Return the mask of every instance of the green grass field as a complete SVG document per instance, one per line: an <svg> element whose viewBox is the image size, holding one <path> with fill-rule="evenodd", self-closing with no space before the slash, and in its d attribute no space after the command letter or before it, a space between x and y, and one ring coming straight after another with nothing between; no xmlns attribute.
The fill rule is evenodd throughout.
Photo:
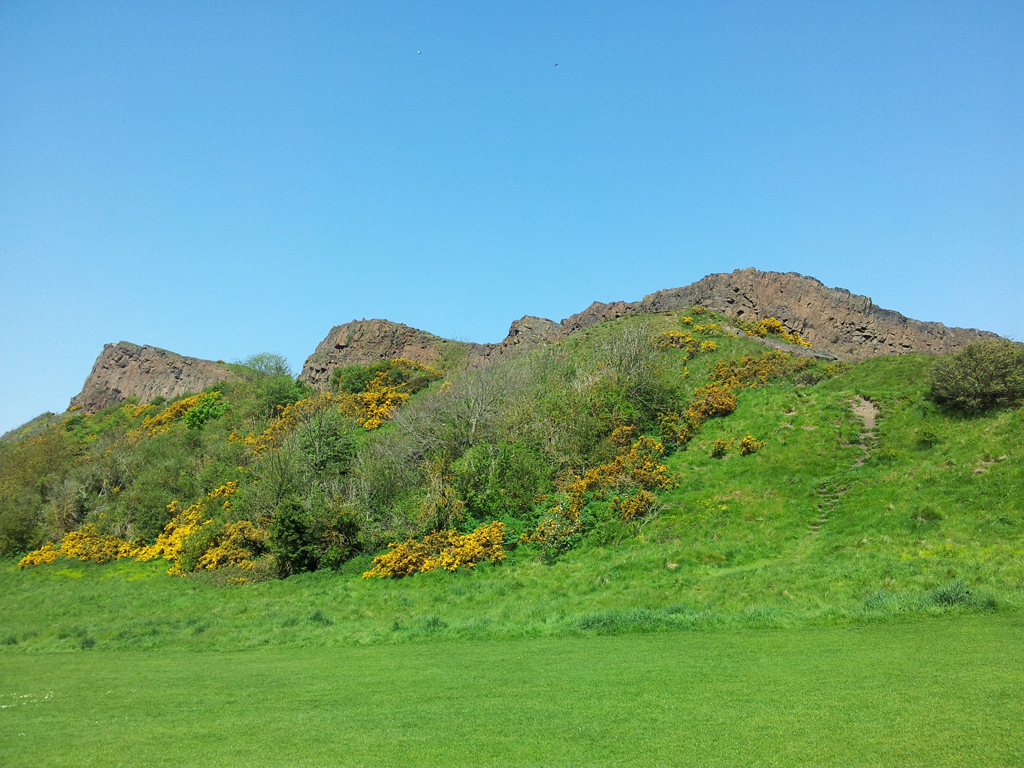
<svg viewBox="0 0 1024 768"><path fill-rule="evenodd" d="M224 765L1013 765L1024 764L1024 662L1024 628L1018 616L969 616L850 628L678 632L610 637L411 643L400 646L274 648L241 652L91 652L0 656L0 762L9 766Z"/></svg>

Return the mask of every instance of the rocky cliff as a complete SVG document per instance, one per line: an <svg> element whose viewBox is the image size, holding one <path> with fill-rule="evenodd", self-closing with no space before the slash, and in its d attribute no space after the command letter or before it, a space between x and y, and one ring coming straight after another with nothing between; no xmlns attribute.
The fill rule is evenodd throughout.
<svg viewBox="0 0 1024 768"><path fill-rule="evenodd" d="M199 392L218 381L229 380L235 376L226 364L179 355L156 347L138 345L123 341L116 344L107 344L97 359L80 393L71 400L70 406L80 406L83 412L92 413L123 401L129 397L138 397L141 403L146 403L159 396L169 399L183 394Z"/></svg>
<svg viewBox="0 0 1024 768"><path fill-rule="evenodd" d="M815 348L855 358L913 352L940 353L955 352L965 344L996 335L985 331L947 327L940 323L918 321L874 305L870 298L830 287L813 278L794 273L782 273L745 269L726 274L712 274L686 287L658 291L637 302L593 303L590 307L559 322L528 316L513 322L507 337L498 344L475 344L447 340L410 327L385 320L353 321L333 328L305 364L300 378L318 388L326 388L332 371L339 366L370 363L377 360L402 357L433 364L460 349L472 366L509 354L553 342L604 321L624 316L686 309L696 304L731 317L753 321L773 316L808 340Z"/></svg>
<svg viewBox="0 0 1024 768"><path fill-rule="evenodd" d="M712 274L689 286L659 291L630 306L630 311L655 312L685 308L697 304L729 316L750 320L777 317L790 331L797 331L815 347L856 357L898 354L911 352L938 353L954 352L971 342L986 338L996 338L996 334L979 330L948 327L938 322L922 322L874 305L871 299L842 289L829 288L816 279L795 273L764 272L745 268L728 274Z"/></svg>

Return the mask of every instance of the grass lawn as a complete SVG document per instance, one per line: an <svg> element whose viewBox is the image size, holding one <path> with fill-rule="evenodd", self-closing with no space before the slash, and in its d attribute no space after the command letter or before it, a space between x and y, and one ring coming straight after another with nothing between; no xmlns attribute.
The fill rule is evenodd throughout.
<svg viewBox="0 0 1024 768"><path fill-rule="evenodd" d="M86 765L580 765L1024 765L1024 626L1019 615L990 614L929 618L859 627L810 627L770 630L733 630L344 647L270 648L227 652L85 650L77 653L4 654L0 659L0 764L13 766Z"/></svg>

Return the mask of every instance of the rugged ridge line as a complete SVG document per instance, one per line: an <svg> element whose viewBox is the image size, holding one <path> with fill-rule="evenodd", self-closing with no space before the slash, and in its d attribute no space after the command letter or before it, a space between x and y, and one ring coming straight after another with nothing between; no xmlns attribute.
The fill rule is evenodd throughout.
<svg viewBox="0 0 1024 768"><path fill-rule="evenodd" d="M747 320L777 317L789 330L798 332L816 348L843 356L856 358L914 352L953 353L969 342L998 336L987 331L949 327L937 322L922 322L874 305L870 298L827 286L816 279L795 273L766 272L750 268L710 275L688 286L658 291L637 302L595 302L586 309L559 322L527 315L512 323L507 337L498 344L478 344L452 341L388 320L357 320L334 327L304 364L300 378L318 389L326 389L334 368L400 357L427 363L438 362L456 345L464 349L471 367L545 343L552 343L604 321L624 316L658 313L700 305L727 316Z"/></svg>
<svg viewBox="0 0 1024 768"><path fill-rule="evenodd" d="M106 344L85 381L82 392L71 399L70 407L79 406L84 413L93 413L121 402L130 397L138 397L141 403L147 403L159 396L170 399L184 394L199 392L215 383L236 378L227 364L180 355L160 348L123 341L115 344Z"/></svg>

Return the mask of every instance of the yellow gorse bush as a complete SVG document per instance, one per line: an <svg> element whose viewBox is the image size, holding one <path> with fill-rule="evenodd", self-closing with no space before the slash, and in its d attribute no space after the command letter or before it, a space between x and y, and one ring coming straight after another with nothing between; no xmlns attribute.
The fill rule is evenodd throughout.
<svg viewBox="0 0 1024 768"><path fill-rule="evenodd" d="M685 350L686 354L684 360L688 360L692 356L698 353L709 353L717 350L718 346L716 342L708 340L702 342L687 331L681 330L669 330L660 333L653 337L653 341L658 348L662 350L672 349Z"/></svg>
<svg viewBox="0 0 1024 768"><path fill-rule="evenodd" d="M277 447L294 425L310 415L333 405L338 405L338 397L329 392L323 392L315 396L297 401L286 406L277 406L278 415L262 433L240 436L234 431L227 437L231 442L242 441L257 456L272 447Z"/></svg>
<svg viewBox="0 0 1024 768"><path fill-rule="evenodd" d="M744 331L753 336L762 338L770 334L777 335L785 341L810 349L811 344L801 337L799 333L787 331L781 321L774 317L770 317L756 321L737 321L737 325Z"/></svg>
<svg viewBox="0 0 1024 768"><path fill-rule="evenodd" d="M205 397L205 392L182 399L170 404L159 413L152 416L147 416L140 427L134 431L146 436L150 436L169 431L171 424L179 419L195 406ZM141 414L151 406L132 406L134 418Z"/></svg>
<svg viewBox="0 0 1024 768"><path fill-rule="evenodd" d="M717 360L710 380L706 385L696 388L689 404L681 418L675 413L663 414L659 419L661 433L665 439L683 444L692 439L708 419L732 414L737 405L737 391L765 385L772 379L783 375L788 369L792 355L772 349L760 357L743 356L738 360Z"/></svg>
<svg viewBox="0 0 1024 768"><path fill-rule="evenodd" d="M745 456L755 453L765 446L765 441L761 440L758 440L748 433L740 440L740 453Z"/></svg>
<svg viewBox="0 0 1024 768"><path fill-rule="evenodd" d="M211 544L210 548L199 557L197 563L197 570L214 570L233 565L243 570L252 570L256 564L253 550L264 545L268 537L268 532L248 520L241 520L223 526Z"/></svg>
<svg viewBox="0 0 1024 768"><path fill-rule="evenodd" d="M223 498L225 508L231 503L227 500L238 490L238 481L232 481L210 492L201 500L180 511L177 501L171 503L168 508L174 516L153 544L142 548L135 553L135 558L141 562L150 561L161 557L171 563L168 574L175 575L184 575L182 568L182 561L187 539L201 530L203 526L211 524L211 519L204 520L206 508L210 502Z"/></svg>
<svg viewBox="0 0 1024 768"><path fill-rule="evenodd" d="M355 418L358 424L368 430L373 430L378 428L409 400L410 395L392 383L386 372L378 372L373 380L367 383L364 392L352 395L342 394L339 406L342 412Z"/></svg>
<svg viewBox="0 0 1024 768"><path fill-rule="evenodd" d="M523 534L521 542L553 546L582 532L581 513L587 502L587 494L619 488L639 487L637 491L623 499L613 500L613 506L627 522L636 519L654 508L652 490L669 490L674 485L667 466L660 462L665 452L661 442L643 435L631 443L634 427L619 427L612 433L612 441L623 445L612 462L589 469L583 475L571 477L563 492L564 499L550 510L532 531ZM649 496L644 496L639 492L647 492Z"/></svg>
<svg viewBox="0 0 1024 768"><path fill-rule="evenodd" d="M375 558L373 569L364 573L363 578L396 578L441 569L454 572L460 568L473 569L477 563L488 560L496 565L506 558L502 545L504 538L504 523L495 521L488 525L480 527L468 534L460 534L454 529L431 533L421 539L410 539L403 543L389 543L390 551Z"/></svg>
<svg viewBox="0 0 1024 768"><path fill-rule="evenodd" d="M54 563L60 556L60 552L56 549L52 543L46 543L36 550L29 553L19 561L19 567L23 568L31 566Z"/></svg>
<svg viewBox="0 0 1024 768"><path fill-rule="evenodd" d="M634 493L621 498L617 496L612 499L612 507L624 522L631 522L645 518L657 508L657 500L653 493L644 489L639 489Z"/></svg>
<svg viewBox="0 0 1024 768"><path fill-rule="evenodd" d="M243 441L256 455L278 446L296 424L327 407L335 407L341 413L352 418L368 431L377 429L411 398L404 384L394 384L388 375L388 371L380 371L365 387L364 391L355 394L324 392L285 406L277 406L278 414L262 433L242 436L233 431L229 436L229 441ZM389 371L394 368L419 371L434 379L441 378L443 374L436 368L403 358L397 358L390 361Z"/></svg>
<svg viewBox="0 0 1024 768"><path fill-rule="evenodd" d="M57 558L72 559L100 564L104 564L120 558L134 556L139 550L138 546L114 536L104 536L99 534L93 524L87 524L81 528L67 533L61 540L59 549L55 549L53 544L47 543L38 550L28 553L19 563L20 568L54 562Z"/></svg>
<svg viewBox="0 0 1024 768"><path fill-rule="evenodd" d="M101 564L124 558L134 558L142 563L161 558L171 563L168 573L172 575L184 575L182 561L187 547L188 539L213 522L207 518L207 508L213 502L223 499L222 507L227 508L230 504L229 499L238 489L238 482L232 481L213 490L202 499L181 511L176 501L167 506L174 516L151 546L126 541L115 536L101 536L92 523L66 534L60 541L59 549L49 543L25 556L18 564L22 567L51 563L58 558L73 559ZM247 520L225 524L207 545L207 549L198 556L196 569L213 570L230 565L247 570L254 566L254 549L265 544L267 533Z"/></svg>

